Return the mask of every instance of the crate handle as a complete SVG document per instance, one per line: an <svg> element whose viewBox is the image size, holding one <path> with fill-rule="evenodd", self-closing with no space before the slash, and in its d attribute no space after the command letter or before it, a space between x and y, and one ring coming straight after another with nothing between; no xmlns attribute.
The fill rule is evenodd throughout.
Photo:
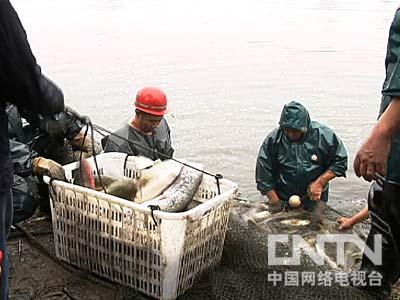
<svg viewBox="0 0 400 300"><path fill-rule="evenodd" d="M213 177L215 177L217 183L218 195L222 194L221 193L220 186L220 179L223 179L223 176L221 174L217 174Z"/></svg>
<svg viewBox="0 0 400 300"><path fill-rule="evenodd" d="M148 205L148 207L151 211L151 216L156 226L158 226L158 225L155 219L154 215L154 211L157 210L161 210L159 205Z"/></svg>

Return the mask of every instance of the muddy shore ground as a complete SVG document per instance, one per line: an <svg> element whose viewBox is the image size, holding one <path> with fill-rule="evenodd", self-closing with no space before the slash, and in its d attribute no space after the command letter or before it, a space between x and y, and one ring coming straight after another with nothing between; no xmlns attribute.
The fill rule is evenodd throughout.
<svg viewBox="0 0 400 300"><path fill-rule="evenodd" d="M10 286L11 291L10 298L15 300L26 299L86 299L90 300L115 299L146 299L140 295L135 295L134 291L95 277L88 279L88 274L72 267L54 260L55 254L51 220L44 217L32 218L28 223L21 223L25 228L34 235L37 240L44 248L43 250L18 230L13 231L8 241L11 265ZM45 251L52 255L48 256Z"/></svg>
<svg viewBox="0 0 400 300"><path fill-rule="evenodd" d="M38 244L30 239L26 234L17 229L12 232L8 241L11 264L10 287L11 291L10 300L47 299L45 300L60 299L80 299L97 300L114 299L118 300L127 299L149 299L149 298L129 288L123 287L115 283L107 281L71 266L59 262L55 257L54 245L52 229L52 224L49 217L39 215L32 218L26 222L20 224L34 237ZM400 299L400 286L398 283L391 299Z"/></svg>

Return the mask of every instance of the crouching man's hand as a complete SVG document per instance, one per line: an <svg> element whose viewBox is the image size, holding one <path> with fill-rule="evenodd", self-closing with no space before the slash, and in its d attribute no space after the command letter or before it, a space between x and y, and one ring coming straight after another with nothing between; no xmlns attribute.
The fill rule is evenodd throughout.
<svg viewBox="0 0 400 300"><path fill-rule="evenodd" d="M317 179L317 180L311 183L308 188L308 193L310 200L316 200L316 201L320 200L325 187L325 186L321 181Z"/></svg>
<svg viewBox="0 0 400 300"><path fill-rule="evenodd" d="M270 191L262 192L261 193L262 195L266 195L268 199L267 206L268 204L268 210L272 213L274 213L281 212L284 208L282 201L280 200L278 195L276 191L274 190L268 190Z"/></svg>
<svg viewBox="0 0 400 300"><path fill-rule="evenodd" d="M268 204L269 211L272 213L277 213L283 211L284 207L281 200L279 200L275 202L270 201L269 200L267 204Z"/></svg>
<svg viewBox="0 0 400 300"><path fill-rule="evenodd" d="M314 181L308 186L308 188L307 192L310 199L310 200L314 200L317 201L321 200L321 196L328 186L329 181L335 178L337 176L336 175L332 170L328 169Z"/></svg>

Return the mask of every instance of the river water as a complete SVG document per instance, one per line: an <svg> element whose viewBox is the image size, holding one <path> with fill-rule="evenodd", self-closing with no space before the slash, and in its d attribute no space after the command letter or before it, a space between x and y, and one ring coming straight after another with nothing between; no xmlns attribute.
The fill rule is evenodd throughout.
<svg viewBox="0 0 400 300"><path fill-rule="evenodd" d="M286 102L297 99L309 109L312 118L327 124L340 135L349 153L349 169L346 179L337 179L332 183L330 202L335 208L353 211L363 206L369 185L355 176L352 167L354 156L376 119L380 98L380 91L384 76L384 60L389 26L398 5L397 1L369 0L248 0L163 1L159 0L78 0L61 1L41 0L30 1L12 0L26 30L34 53L44 72L62 87L68 104L83 114L89 115L94 123L114 131L133 114L133 101L136 91L143 86L154 85L164 89L169 99L170 112L167 118L171 128L176 157L204 163L207 171L221 174L239 184L242 197L252 200L259 197L255 188L254 171L258 150L264 138L277 124L282 107Z"/></svg>

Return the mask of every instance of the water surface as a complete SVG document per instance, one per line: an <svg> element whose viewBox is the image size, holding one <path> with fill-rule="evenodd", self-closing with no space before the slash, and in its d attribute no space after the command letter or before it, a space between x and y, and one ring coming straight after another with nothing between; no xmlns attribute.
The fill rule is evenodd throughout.
<svg viewBox="0 0 400 300"><path fill-rule="evenodd" d="M258 198L254 180L255 162L259 147L269 131L276 127L281 109L286 102L297 99L309 109L312 118L325 123L335 129L346 145L350 158L347 178L334 181L331 191L331 202L334 207L352 210L362 207L369 185L355 176L352 167L354 155L375 121L379 106L381 85L384 78L384 60L388 30L397 5L396 1L370 0L308 0L304 1L284 0L237 0L201 1L77 0L61 1L39 0L32 1L12 0L25 27L33 50L44 71L63 88L68 104L82 113L90 116L93 122L114 131L133 114L133 100L137 89L147 85L161 86L169 97L170 113L167 118L171 127L176 156L204 163L208 171L221 174L239 183L242 196L249 199Z"/></svg>

